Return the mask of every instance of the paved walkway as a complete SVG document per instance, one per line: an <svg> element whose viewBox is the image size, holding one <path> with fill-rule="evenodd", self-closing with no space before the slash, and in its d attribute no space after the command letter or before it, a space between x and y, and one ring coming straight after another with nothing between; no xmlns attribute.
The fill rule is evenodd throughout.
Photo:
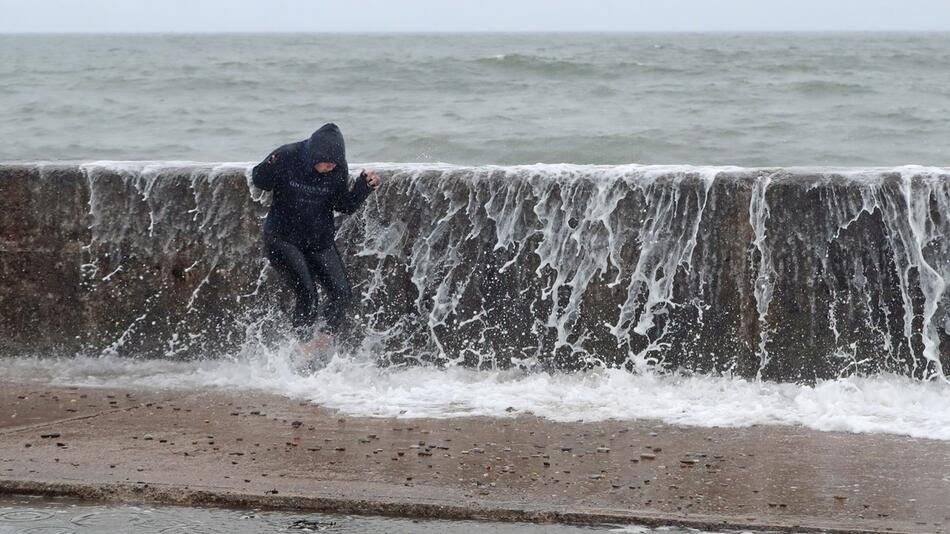
<svg viewBox="0 0 950 534"><path fill-rule="evenodd" d="M762 426L745 429L674 427L650 421L590 423L556 423L523 414L506 419L475 418L406 420L346 417L335 412L279 396L222 391L192 392L49 387L0 382L0 494L21 492L122 501L148 501L195 505L217 504L427 517L576 522L636 522L650 525L673 524L706 528L746 528L794 531L950 533L950 443L893 436L817 432L793 427Z"/></svg>

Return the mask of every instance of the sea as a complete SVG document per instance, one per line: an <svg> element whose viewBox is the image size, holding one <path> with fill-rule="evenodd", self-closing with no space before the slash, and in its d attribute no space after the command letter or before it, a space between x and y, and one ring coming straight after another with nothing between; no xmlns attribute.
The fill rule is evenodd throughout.
<svg viewBox="0 0 950 534"><path fill-rule="evenodd" d="M538 163L615 164L631 163L760 166L881 166L950 164L950 33L676 33L444 34L232 34L0 35L0 161L71 160L259 161L276 145L304 138L325 122L337 122L346 137L350 160L505 165Z"/></svg>

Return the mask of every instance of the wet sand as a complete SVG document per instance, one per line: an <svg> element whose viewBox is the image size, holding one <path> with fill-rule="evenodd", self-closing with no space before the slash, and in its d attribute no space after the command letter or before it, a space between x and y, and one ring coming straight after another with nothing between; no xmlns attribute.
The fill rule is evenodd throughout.
<svg viewBox="0 0 950 534"><path fill-rule="evenodd" d="M793 531L950 533L950 442L892 436L820 432L793 427L761 426L743 429L676 427L649 421L555 423L515 411L510 418L396 419L351 417L285 397L255 393L72 388L0 382L0 493L59 495L112 501L269 508L456 519L484 519L584 523L626 523Z"/></svg>

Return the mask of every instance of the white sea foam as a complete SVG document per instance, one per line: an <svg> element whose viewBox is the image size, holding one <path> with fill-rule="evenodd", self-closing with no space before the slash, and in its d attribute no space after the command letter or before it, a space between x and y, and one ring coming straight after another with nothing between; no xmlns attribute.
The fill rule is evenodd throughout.
<svg viewBox="0 0 950 534"><path fill-rule="evenodd" d="M465 170L470 169L524 171L534 171L540 174L556 174L570 171L591 173L590 179L610 179L637 171L646 174L704 173L709 172L763 172L776 169L771 167L720 165L662 164L641 164L637 163L617 164L542 163L507 165L483 165L473 166L442 162L363 161L349 163L352 173L363 167L384 170L412 172ZM6 162L10 164L44 167L78 165L87 169L151 174L160 172L177 171L192 169L212 169L217 171L236 170L250 170L258 161L138 160L25 160L21 162ZM826 166L822 165L784 166L780 168L790 173L805 174L838 174L854 179L879 180L883 173L943 173L947 168L909 164L896 166Z"/></svg>
<svg viewBox="0 0 950 534"><path fill-rule="evenodd" d="M0 375L9 380L65 385L184 389L220 388L263 391L303 399L353 415L411 418L473 416L505 417L528 412L556 421L586 421L652 419L671 424L702 426L743 427L759 424L794 425L818 430L897 434L950 441L950 388L939 382L922 382L899 376L854 377L820 382L814 386L751 381L725 377L634 374L621 370L600 370L582 373L547 374L512 371L478 371L462 368L382 368L366 360L335 356L318 372L298 372L286 349L238 358L189 362L108 357L52 359L44 358L16 358L0 360Z"/></svg>

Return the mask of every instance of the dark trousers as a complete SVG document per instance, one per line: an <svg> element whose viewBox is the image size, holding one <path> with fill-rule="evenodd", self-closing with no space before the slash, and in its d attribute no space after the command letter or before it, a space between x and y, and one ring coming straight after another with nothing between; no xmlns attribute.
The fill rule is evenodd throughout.
<svg viewBox="0 0 950 534"><path fill-rule="evenodd" d="M302 340L308 340L312 335L312 328L317 318L318 295L316 285L317 280L327 292L328 301L323 312L329 334L338 334L344 329L352 299L351 285L346 274L342 261L335 245L321 250L297 246L272 233L266 233L265 238L267 254L271 264L295 293L296 299L292 322L295 335Z"/></svg>

